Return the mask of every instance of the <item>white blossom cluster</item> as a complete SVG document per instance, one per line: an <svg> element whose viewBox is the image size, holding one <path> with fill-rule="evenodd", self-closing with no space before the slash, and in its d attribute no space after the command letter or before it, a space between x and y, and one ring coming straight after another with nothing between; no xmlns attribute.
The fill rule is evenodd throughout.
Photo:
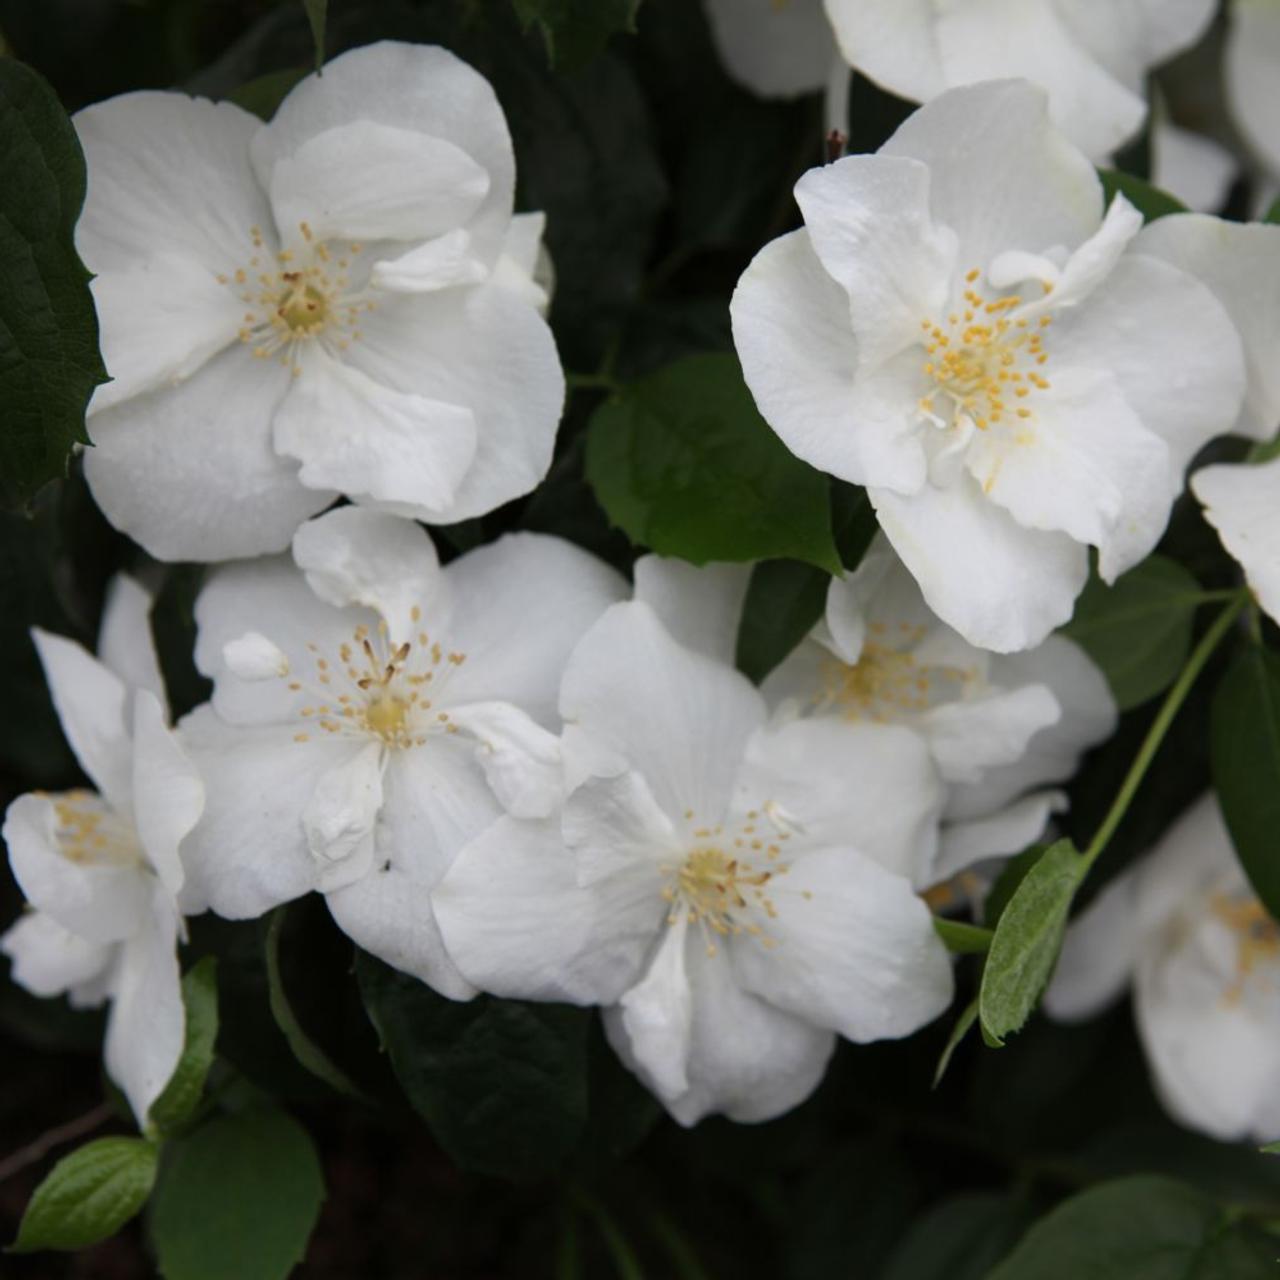
<svg viewBox="0 0 1280 1280"><path fill-rule="evenodd" d="M1000 861L1044 837L1083 752L1112 734L1117 713L1102 673L1063 635L1091 563L1109 583L1155 547L1199 447L1226 432L1266 441L1280 423L1280 228L1178 214L1148 226L1122 195L1106 206L1093 162L1120 147L1145 118L1144 72L1200 35L1211 4L1067 0L826 0L710 0L729 67L766 93L830 82L830 54L922 106L882 148L810 171L795 188L804 226L762 248L732 298L733 337L760 412L795 455L868 491L881 529L856 571L831 580L823 621L757 689L732 664L750 567L641 558L632 582L562 538L516 532L442 565L423 525L480 515L534 488L548 469L566 384L544 314L550 285L538 214L513 215L514 156L502 111L484 78L441 49L382 43L343 55L298 85L266 126L233 105L147 91L92 106L76 119L90 174L78 245L91 271L111 381L94 395L85 474L106 516L157 558L214 561L196 606L196 666L214 682L211 700L171 727L140 585L116 580L95 658L65 638L35 635L66 737L96 790L20 797L4 823L11 866L32 908L2 939L17 980L34 992L111 1005L105 1060L142 1124L177 1063L184 1032L176 947L192 914L250 919L315 890L358 946L457 1001L483 993L602 1006L611 1044L681 1124L718 1112L748 1122L781 1114L815 1089L839 1035L857 1043L912 1034L951 1003L953 970L930 910L982 895ZM1064 1017L1090 1012L1134 976L1141 1029L1174 1114L1223 1137L1277 1129L1279 933L1251 895L1207 800L1138 871L1112 885L1074 931L1049 1004ZM1280 461L1199 470L1191 484L1267 611L1280 617ZM1240 103L1259 106L1258 76L1239 72ZM1261 21L1259 0L1239 0L1237 25Z"/></svg>

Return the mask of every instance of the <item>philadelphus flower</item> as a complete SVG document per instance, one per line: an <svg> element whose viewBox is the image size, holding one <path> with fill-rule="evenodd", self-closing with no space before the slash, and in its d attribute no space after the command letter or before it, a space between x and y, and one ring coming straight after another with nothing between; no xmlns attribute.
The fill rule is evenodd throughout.
<svg viewBox="0 0 1280 1280"><path fill-rule="evenodd" d="M712 36L724 65L735 81L763 98L793 97L819 90L825 87L837 52L834 38L823 8L823 0L705 0Z"/></svg>
<svg viewBox="0 0 1280 1280"><path fill-rule="evenodd" d="M208 809L190 839L185 904L232 918L253 917L314 889L324 893L336 922L365 949L458 999L474 994L443 953L427 895L458 850L506 811L543 816L559 801L563 789L559 740L544 725L555 725L555 692L566 657L583 632L625 589L615 572L566 542L537 534L514 534L470 552L441 570L427 532L410 520L347 506L306 523L294 538L293 556L231 565L215 572L197 601L197 665L216 682L212 702L184 719L180 729L207 783Z"/></svg>
<svg viewBox="0 0 1280 1280"><path fill-rule="evenodd" d="M1072 777L1083 751L1112 734L1116 719L1115 703L1100 671L1075 643L1056 635L1026 653L998 656L971 646L930 612L913 580L882 537L877 537L856 570L830 583L824 620L764 681L761 688L776 725L800 717L833 721L858 733L877 725L902 726L920 735L947 790L940 844L912 873L918 888L934 887L978 860L1014 854L1041 837L1051 814L1065 804L1065 796L1045 786ZM647 601L682 643L729 662L732 658L750 567L733 565L695 566L650 555L636 563L635 598Z"/></svg>
<svg viewBox="0 0 1280 1280"><path fill-rule="evenodd" d="M1235 122L1269 178L1270 194L1280 185L1280 0L1232 0L1225 56L1227 100Z"/></svg>
<svg viewBox="0 0 1280 1280"><path fill-rule="evenodd" d="M799 1103L817 1086L838 1034L860 1042L907 1035L937 1015L951 999L951 966L908 876L933 839L942 796L923 743L911 732L886 727L860 734L816 719L770 729L763 697L737 671L677 642L644 602L613 606L581 641L568 662L560 697L566 748L579 779L560 812L538 822L504 816L461 853L432 896L438 921L453 961L477 985L498 995L605 1004L608 1035L617 1050L683 1125L715 1111L743 1121L765 1120Z"/></svg>
<svg viewBox="0 0 1280 1280"><path fill-rule="evenodd" d="M1232 431L1257 441L1270 440L1280 426L1280 369L1274 356L1280 349L1280 226L1230 223L1189 213L1161 219L1150 228L1146 250L1197 276L1212 289L1235 323L1243 344L1248 378L1245 403ZM1193 474L1190 485L1229 552L1240 564L1263 609L1280 620L1280 460L1257 465L1214 464Z"/></svg>
<svg viewBox="0 0 1280 1280"><path fill-rule="evenodd" d="M915 113L875 156L852 156L806 174L795 188L806 226L767 245L743 275L731 304L734 334L746 378L762 413L792 451L824 471L866 486L882 527L935 613L975 646L1005 652L1033 647L1069 618L1088 571L1088 545L1098 547L1100 573L1108 582L1147 555L1163 531L1187 461L1202 444L1237 421L1244 385L1240 341L1220 303L1192 276L1147 254L1141 216L1120 196L1103 218L1102 188L1090 162L1050 125L1042 92L1022 82L999 82L950 91Z"/></svg>
<svg viewBox="0 0 1280 1280"><path fill-rule="evenodd" d="M1272 1140L1280 1130L1280 1009L1275 996L1280 977L1280 928L1253 894L1239 866L1216 802L1207 796L1195 804L1143 863L1114 882L1072 925L1045 1003L1053 1015L1067 1021L1087 1017L1113 1000L1132 979L1137 1023L1161 1098L1177 1120L1220 1139Z"/></svg>
<svg viewBox="0 0 1280 1280"><path fill-rule="evenodd" d="M3 832L13 873L32 907L0 940L16 981L38 996L66 994L79 1007L111 1001L105 1044L106 1070L126 1095L141 1128L177 1064L184 1043L184 1016L176 948L181 925L174 898L184 883L179 848L201 813L204 789L166 724L163 689L150 637L147 594L123 576L115 581L104 619L98 661L72 641L36 630L33 634L65 734L77 758L97 789L23 795L9 807Z"/></svg>
<svg viewBox="0 0 1280 1280"><path fill-rule="evenodd" d="M1144 81L1148 70L1196 42L1216 12L1215 0L972 0L824 0L843 54L852 66L889 91L913 101L927 102L948 88L1017 76L1039 84L1049 95L1049 109L1056 124L1093 160L1103 160L1139 130L1146 116Z"/></svg>
<svg viewBox="0 0 1280 1280"><path fill-rule="evenodd" d="M1189 209L1204 213L1220 212L1228 199L1232 185L1239 173L1239 164L1229 150L1210 138L1164 121L1157 121L1151 130L1152 184L1174 196Z"/></svg>
<svg viewBox="0 0 1280 1280"><path fill-rule="evenodd" d="M329 505L337 493L402 514L443 523L479 515L531 489L547 471L565 386L550 331L539 314L546 290L533 279L541 222L512 220L514 159L504 116L487 81L442 49L385 42L346 53L294 88L267 126L237 107L172 93L138 92L92 106L75 117L88 166L88 193L76 243L91 271L110 383L94 392L85 470L95 497L112 522L161 558L217 560L283 549L303 518Z"/></svg>

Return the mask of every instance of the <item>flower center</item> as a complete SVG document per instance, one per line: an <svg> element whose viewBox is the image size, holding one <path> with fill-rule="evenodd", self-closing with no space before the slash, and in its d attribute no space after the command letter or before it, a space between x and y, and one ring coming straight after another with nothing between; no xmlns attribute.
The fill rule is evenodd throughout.
<svg viewBox="0 0 1280 1280"><path fill-rule="evenodd" d="M1211 910L1216 917L1230 928L1235 935L1237 944L1236 977L1223 995L1227 1002L1234 1003L1242 997L1245 986L1261 965L1280 959L1280 926L1257 898L1245 895L1218 894L1211 900Z"/></svg>
<svg viewBox="0 0 1280 1280"><path fill-rule="evenodd" d="M315 643L306 645L315 668L310 680L288 670L281 675L292 692L312 694L318 701L300 708L297 715L308 725L293 736L300 744L312 740L312 726L326 734L380 739L389 749L400 749L423 745L431 733L458 731L447 712L433 709L433 698L438 698L453 671L466 661L465 653L447 652L424 631L392 649L384 621L375 628L360 624L330 658ZM420 622L421 611L415 607L410 615L415 623Z"/></svg>
<svg viewBox="0 0 1280 1280"><path fill-rule="evenodd" d="M109 809L101 797L87 790L74 790L53 798L57 822L56 837L60 854L71 862L84 865L108 867L140 867L147 863L133 828Z"/></svg>
<svg viewBox="0 0 1280 1280"><path fill-rule="evenodd" d="M672 926L683 920L704 930L707 956L714 957L718 951L718 939L748 935L770 949L778 942L766 932L765 925L778 915L771 887L791 866L781 860L783 842L791 838L790 826L781 817L773 821L776 829L762 830L759 811L752 810L738 829L726 837L723 826L693 828L692 837L695 842L680 864L661 868L667 879L661 894L670 907L666 921ZM765 819L771 819L771 806L765 806ZM693 822L693 813L686 813L686 821Z"/></svg>
<svg viewBox="0 0 1280 1280"><path fill-rule="evenodd" d="M1051 384L1040 370L1049 360L1042 333L1053 323L1050 316L1027 317L1017 314L1025 300L1017 293L988 298L973 288L982 273L976 268L967 273L963 310L950 313L943 321L923 320L921 326L925 334L923 371L936 388L919 401L920 411L945 428L965 418L981 431L999 423L1030 419L1035 413L1028 403L1037 391L1049 391Z"/></svg>
<svg viewBox="0 0 1280 1280"><path fill-rule="evenodd" d="M234 289L246 307L238 337L260 359L275 358L298 375L297 347L300 343L321 339L341 351L363 336L358 328L359 316L376 306L364 288L352 288L352 275L364 250L358 242L317 242L307 222L298 224L304 247L268 254L260 227L250 228L255 252L246 266L216 277L219 283Z"/></svg>

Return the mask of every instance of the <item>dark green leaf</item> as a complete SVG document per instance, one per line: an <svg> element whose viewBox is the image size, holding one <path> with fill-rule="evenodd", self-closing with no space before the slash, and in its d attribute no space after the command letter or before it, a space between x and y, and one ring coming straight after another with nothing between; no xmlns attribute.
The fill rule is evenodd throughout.
<svg viewBox="0 0 1280 1280"><path fill-rule="evenodd" d="M958 954L983 954L989 949L993 935L990 929L961 921L952 920L944 917L935 917L934 922L935 930L951 952Z"/></svg>
<svg viewBox="0 0 1280 1280"><path fill-rule="evenodd" d="M1028 1214L1022 1202L1000 1195L983 1193L957 1196L944 1201L918 1219L894 1253L879 1280L984 1280L991 1268L1004 1256L1020 1234Z"/></svg>
<svg viewBox="0 0 1280 1280"><path fill-rule="evenodd" d="M302 0L312 35L315 51L315 67L318 72L323 66L325 55L325 36L327 16L328 0Z"/></svg>
<svg viewBox="0 0 1280 1280"><path fill-rule="evenodd" d="M517 16L526 28L536 23L542 31L549 61L559 69L570 70L586 63L599 53L615 33L634 31L640 0L512 0Z"/></svg>
<svg viewBox="0 0 1280 1280"><path fill-rule="evenodd" d="M265 121L269 121L290 91L310 72L306 67L295 67L265 74L242 85L230 95L229 100Z"/></svg>
<svg viewBox="0 0 1280 1280"><path fill-rule="evenodd" d="M1160 1177L1136 1177L1103 1184L1072 1197L1032 1227L1011 1254L989 1274L989 1280L1153 1280L1253 1280L1276 1275L1275 1245L1267 1253L1251 1230L1234 1224L1216 1204L1179 1182Z"/></svg>
<svg viewBox="0 0 1280 1280"><path fill-rule="evenodd" d="M1211 720L1211 756L1214 782L1229 831L1242 864L1258 896L1273 916L1280 918L1280 861L1277 857L1276 834L1280 827L1280 656L1260 646L1251 646L1236 658L1215 694Z"/></svg>
<svg viewBox="0 0 1280 1280"><path fill-rule="evenodd" d="M947 1071L954 1053L978 1019L978 1000L976 996L961 1013L954 1024L942 1053L939 1058L934 1074L933 1085L935 1089Z"/></svg>
<svg viewBox="0 0 1280 1280"><path fill-rule="evenodd" d="M837 572L842 568L833 538L827 480L791 454L760 417L733 355L692 356L621 390L596 410L589 427L585 472L608 515L636 544L697 563L791 557Z"/></svg>
<svg viewBox="0 0 1280 1280"><path fill-rule="evenodd" d="M364 1000L406 1094L455 1163L472 1171L513 1178L543 1177L562 1166L579 1143L587 1120L587 1036L589 1016L585 1010L480 997L466 1004L441 997L417 979L401 973L362 953L356 965Z"/></svg>
<svg viewBox="0 0 1280 1280"><path fill-rule="evenodd" d="M1109 204L1117 193L1123 194L1138 210L1147 223L1170 214L1186 212L1186 206L1170 194L1131 174L1112 169L1100 171L1106 202Z"/></svg>
<svg viewBox="0 0 1280 1280"><path fill-rule="evenodd" d="M1263 220L1266 224L1280 224L1280 199L1276 199L1270 206Z"/></svg>
<svg viewBox="0 0 1280 1280"><path fill-rule="evenodd" d="M0 155L4 156L5 180L0 186L0 402L5 408L0 439L0 499L9 504L25 501L46 481L66 474L68 458L74 444L87 442L83 416L93 389L107 377L98 349L97 324L86 271L74 248L74 230L85 195L85 165L76 134L55 94L37 73L17 61L0 58Z"/></svg>
<svg viewBox="0 0 1280 1280"><path fill-rule="evenodd" d="M1022 1027L1048 981L1056 961L1073 897L1088 867L1069 840L1061 840L1050 846L1021 881L998 921L985 964L979 996L979 1010L983 1032L989 1043L1002 1044L1005 1037Z"/></svg>
<svg viewBox="0 0 1280 1280"><path fill-rule="evenodd" d="M1063 632L1082 646L1104 672L1120 710L1132 708L1161 692L1174 680L1184 664L1190 645L1194 615L1203 594L1197 581L1178 564L1160 556L1152 556L1109 586L1092 577L1077 603L1074 617Z"/></svg>
<svg viewBox="0 0 1280 1280"><path fill-rule="evenodd" d="M27 1252L46 1249L73 1250L87 1247L114 1234L143 1207L155 1182L158 1148L148 1139L110 1136L90 1142L59 1161L35 1191L23 1217L13 1252Z"/></svg>
<svg viewBox="0 0 1280 1280"><path fill-rule="evenodd" d="M1006 862L983 903L983 923L988 928L993 928L1024 877L1040 858L1047 848L1046 844L1037 844L1025 850Z"/></svg>
<svg viewBox="0 0 1280 1280"><path fill-rule="evenodd" d="M832 520L835 539L843 568L847 571L855 570L861 562L879 527L875 512L864 488L833 479L831 485Z"/></svg>
<svg viewBox="0 0 1280 1280"><path fill-rule="evenodd" d="M167 1137L179 1131L190 1121L200 1102L208 1072L212 1064L218 1027L218 1011L216 975L217 961L210 955L199 961L183 978L182 991L185 1016L185 1040L182 1055L165 1089L152 1105L149 1116L150 1125L159 1135Z"/></svg>
<svg viewBox="0 0 1280 1280"><path fill-rule="evenodd" d="M256 1109L219 1117L169 1144L156 1188L151 1227L162 1274L168 1280L282 1280L303 1257L324 1196L324 1183L314 1144L304 1129L288 1115L278 1110Z"/></svg>
<svg viewBox="0 0 1280 1280"><path fill-rule="evenodd" d="M753 567L744 602L737 640L736 666L758 684L805 638L823 615L831 577L824 570L792 560L766 560Z"/></svg>
<svg viewBox="0 0 1280 1280"><path fill-rule="evenodd" d="M291 1005L284 987L280 964L280 937L288 907L281 907L272 913L268 924L264 945L270 1009L276 1022L298 1061L302 1066L337 1092L362 1100L362 1092L316 1043L301 1025Z"/></svg>

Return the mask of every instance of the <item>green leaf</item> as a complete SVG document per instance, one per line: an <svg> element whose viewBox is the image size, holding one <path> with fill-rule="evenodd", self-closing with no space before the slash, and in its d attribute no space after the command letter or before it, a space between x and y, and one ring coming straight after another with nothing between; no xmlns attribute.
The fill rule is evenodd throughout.
<svg viewBox="0 0 1280 1280"><path fill-rule="evenodd" d="M304 67L293 67L268 73L246 82L229 95L228 100L266 121L271 120L284 98L311 71Z"/></svg>
<svg viewBox="0 0 1280 1280"><path fill-rule="evenodd" d="M1108 1182L1072 1197L1034 1225L1004 1261L990 1272L988 1280L1153 1280L1251 1280L1275 1276L1275 1246L1265 1247L1255 1231L1231 1221L1231 1216L1207 1198L1179 1182L1162 1177L1142 1176Z"/></svg>
<svg viewBox="0 0 1280 1280"><path fill-rule="evenodd" d="M791 560L762 562L753 567L744 601L736 645L736 666L756 683L760 683L808 634L823 615L831 576L823 570Z"/></svg>
<svg viewBox="0 0 1280 1280"><path fill-rule="evenodd" d="M199 961L183 978L182 990L185 1018L185 1036L183 1052L171 1078L150 1109L149 1125L158 1135L167 1137L181 1130L191 1119L199 1105L208 1073L213 1060L218 1024L216 958L208 956Z"/></svg>
<svg viewBox="0 0 1280 1280"><path fill-rule="evenodd" d="M936 1088L946 1073L954 1053L978 1019L978 1000L976 996L961 1013L954 1024L942 1053L939 1058L933 1078L933 1087Z"/></svg>
<svg viewBox="0 0 1280 1280"><path fill-rule="evenodd" d="M315 51L315 68L318 72L323 67L328 0L302 0L303 5L311 30Z"/></svg>
<svg viewBox="0 0 1280 1280"><path fill-rule="evenodd" d="M1003 1043L1004 1037L1022 1028L1047 983L1057 958L1073 897L1089 865L1066 838L1050 846L1022 880L999 919L984 968L979 996L979 1011L984 1037L995 1046Z"/></svg>
<svg viewBox="0 0 1280 1280"><path fill-rule="evenodd" d="M1280 828L1280 656L1256 644L1238 655L1215 693L1211 718L1211 760L1214 783L1235 849L1256 893L1272 915L1280 919L1280 860L1276 855L1276 833Z"/></svg>
<svg viewBox="0 0 1280 1280"><path fill-rule="evenodd" d="M548 61L560 70L571 70L593 59L616 33L633 33L640 0L512 0L516 14L526 29L535 23L540 27L546 45Z"/></svg>
<svg viewBox="0 0 1280 1280"><path fill-rule="evenodd" d="M169 1144L155 1192L151 1228L162 1275L169 1280L282 1280L303 1257L324 1196L324 1183L315 1147L307 1132L287 1114L273 1109L256 1109L219 1117Z"/></svg>
<svg viewBox="0 0 1280 1280"><path fill-rule="evenodd" d="M283 982L280 963L280 937L288 908L282 906L271 914L264 943L270 1009L276 1022L300 1064L335 1091L364 1101L364 1094L316 1043L301 1025L288 998Z"/></svg>
<svg viewBox="0 0 1280 1280"><path fill-rule="evenodd" d="M934 917L934 929L951 952L957 954L982 954L988 952L993 936L992 929L942 917Z"/></svg>
<svg viewBox="0 0 1280 1280"><path fill-rule="evenodd" d="M833 537L827 478L793 456L761 418L732 354L691 356L621 390L597 409L588 427L586 474L608 516L638 545L695 562L796 558L836 573L842 568Z"/></svg>
<svg viewBox="0 0 1280 1280"><path fill-rule="evenodd" d="M1272 203L1262 221L1269 224L1280 224L1280 197Z"/></svg>
<svg viewBox="0 0 1280 1280"><path fill-rule="evenodd" d="M963 1194L944 1201L917 1220L890 1259L879 1280L985 1280L991 1268L1004 1256L1021 1232L1029 1213L1020 1201L993 1193Z"/></svg>
<svg viewBox="0 0 1280 1280"><path fill-rule="evenodd" d="M1104 169L1099 172L1108 206L1117 193L1123 194L1138 210L1148 223L1170 214L1186 212L1186 206L1173 196L1142 179L1120 170Z"/></svg>
<svg viewBox="0 0 1280 1280"><path fill-rule="evenodd" d="M459 1166L472 1171L516 1179L540 1177L561 1168L578 1145L588 1119L587 1036L589 1017L586 1010L481 997L466 1004L446 999L416 980L362 953L357 957L357 974L366 1006L408 1099L427 1122L442 1147Z"/></svg>
<svg viewBox="0 0 1280 1280"><path fill-rule="evenodd" d="M28 1252L47 1249L74 1250L85 1248L114 1234L143 1207L155 1183L158 1147L146 1138L110 1137L92 1141L60 1160L35 1191L23 1217L12 1252Z"/></svg>
<svg viewBox="0 0 1280 1280"><path fill-rule="evenodd" d="M36 72L15 60L0 58L0 155L4 156L6 179L0 186L0 403L5 407L0 440L0 497L7 505L26 501L46 481L65 476L72 445L88 442L83 416L93 389L108 378L99 353L96 316L88 284L90 276L74 250L74 229L85 195L85 165L75 131L52 89Z"/></svg>
<svg viewBox="0 0 1280 1280"><path fill-rule="evenodd" d="M1062 631L1082 646L1104 672L1120 710L1127 710L1150 699L1171 684L1183 666L1190 647L1194 614L1204 595L1197 581L1179 564L1154 554L1109 587L1092 577L1078 601L1072 621Z"/></svg>

